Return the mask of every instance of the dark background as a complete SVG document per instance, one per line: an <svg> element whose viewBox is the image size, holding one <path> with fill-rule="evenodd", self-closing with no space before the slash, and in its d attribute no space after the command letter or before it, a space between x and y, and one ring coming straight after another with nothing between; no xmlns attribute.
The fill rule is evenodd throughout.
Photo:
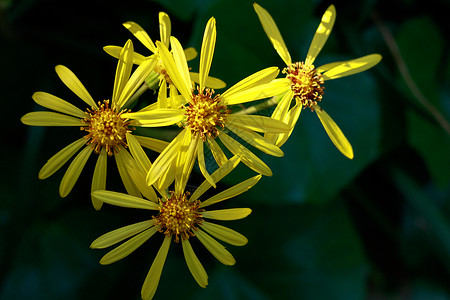
<svg viewBox="0 0 450 300"><path fill-rule="evenodd" d="M449 135L432 111L417 99L420 93L445 119L450 120L450 81L448 1L429 0L377 1L334 1L338 15L332 34L316 61L317 65L377 53L383 54L383 61L373 69L360 74L327 82L322 106L341 128L353 146L356 158L348 160L335 149L315 115L304 109L292 137L283 147L285 155L282 159L259 155L272 168L274 176L263 178L251 191L227 202L228 207L250 207L254 212L246 219L224 224L248 236L249 242L245 247L227 246L238 262L234 267L223 266L196 242L194 248L209 275L209 287L199 288L186 267L180 246L173 242L155 299L450 299L450 142ZM139 299L142 282L163 239L156 235L130 256L109 266L101 266L98 262L107 250L89 250L90 243L104 232L149 218L145 213L108 206L97 212L91 207L89 194L94 162L91 158L71 194L63 200L58 196L58 186L63 174L62 170L42 182L36 176L49 157L80 136L78 129L27 127L18 121L25 113L41 109L30 97L36 91L47 91L81 107L82 102L64 86L54 71L55 65L62 64L70 68L80 79L94 98L100 101L111 97L116 61L101 50L104 45L122 45L131 37L137 52L148 55L147 51L120 23L131 20L139 23L155 41L159 38L158 11L166 11L172 19L172 32L185 47L192 46L199 50L205 24L212 15L217 19L217 45L210 75L226 80L229 86L248 75L268 66L284 66L266 37L249 1L238 0L105 1L0 0L0 78L3 127L2 131L0 197L0 299ZM294 61L303 60L321 16L330 1L262 1L258 4L268 9L276 21ZM255 175L244 167L222 181L221 189ZM107 189L123 191L112 166ZM405 83L402 60L406 66L413 85ZM150 91L140 98L152 102L155 96ZM148 135L163 136L167 131L152 130ZM194 189L200 176L194 174L190 184ZM386 40L380 32L391 34L396 42ZM197 58L189 65L198 70Z"/></svg>

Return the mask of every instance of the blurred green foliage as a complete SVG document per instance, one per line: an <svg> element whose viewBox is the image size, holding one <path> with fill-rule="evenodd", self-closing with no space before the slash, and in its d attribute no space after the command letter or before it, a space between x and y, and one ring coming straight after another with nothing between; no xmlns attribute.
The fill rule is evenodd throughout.
<svg viewBox="0 0 450 300"><path fill-rule="evenodd" d="M392 34L410 76L422 95L446 120L450 120L450 83L449 28L441 13L450 9L449 0L349 1L334 1L337 11L336 23L330 38L316 61L316 65L377 53L383 54L383 61L373 69L357 75L327 82L322 106L341 128L354 147L356 157L349 161L334 148L316 116L308 110L303 111L292 137L283 147L284 158L261 156L273 170L274 176L264 178L253 189L228 203L232 207L250 207L254 211L248 218L229 225L248 237L250 244L240 248L229 246L238 263L232 267L223 266L196 242L193 246L209 275L209 286L202 290L190 276L179 247L171 248L155 298L193 299L450 299L450 137L432 112L423 105L404 79L389 44L380 32L381 27ZM42 182L37 179L38 171L45 161L79 134L77 129L33 128L20 124L20 117L30 111L40 109L30 98L35 91L47 91L77 105L76 98L59 80L54 71L54 65L64 64L75 72L95 99L101 100L111 97L116 61L101 50L104 45L123 45L131 35L120 24L130 20L137 22L155 39L159 37L158 12L165 11L171 16L173 33L186 46L200 47L204 26L211 16L216 17L218 37L211 75L225 80L229 86L246 76L265 67L283 65L264 33L249 1L234 0L106 1L0 0L0 78L5 130L2 134L0 196L0 299L139 299L141 285L161 242L156 236L130 256L108 267L97 263L105 251L89 249L90 243L104 232L148 218L143 213L107 206L97 213L90 204L89 189L94 161L90 161L75 189L65 200L58 197L58 187L63 171ZM321 16L330 1L264 1L260 4L270 12L276 21L294 60L303 60ZM221 188L254 175L247 168L242 167L224 181ZM121 184L113 170L107 188L121 192ZM169 130L153 130L148 135L161 136L174 133ZM148 53L137 41L133 40L137 52ZM197 185L202 176L194 174L190 185ZM141 101L153 101L154 95L145 93ZM190 66L197 71L197 58Z"/></svg>

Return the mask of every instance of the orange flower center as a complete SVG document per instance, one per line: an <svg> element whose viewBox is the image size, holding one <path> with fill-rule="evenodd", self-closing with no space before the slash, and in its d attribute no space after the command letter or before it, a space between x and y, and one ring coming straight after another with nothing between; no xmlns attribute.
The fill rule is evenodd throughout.
<svg viewBox="0 0 450 300"><path fill-rule="evenodd" d="M204 141L208 137L216 138L219 133L219 129L225 127L226 118L230 111L229 110L226 105L221 104L221 97L218 95L213 96L215 90L207 88L195 94L193 93L192 99L186 109L186 121L184 125L189 127L191 131L194 135L199 135Z"/></svg>
<svg viewBox="0 0 450 300"><path fill-rule="evenodd" d="M322 98L324 88L323 86L324 82L323 78L321 74L317 72L313 65L306 64L303 62L296 62L287 67L282 71L291 82L291 88L294 93L294 97L297 101L301 102L304 108L308 107L312 110Z"/></svg>
<svg viewBox="0 0 450 300"><path fill-rule="evenodd" d="M130 120L121 118L123 112L118 112L116 108L109 108L109 100L104 100L102 105L99 101L99 105L98 109L88 109L87 113L88 117L83 120L87 125L80 129L89 132L85 137L96 153L100 153L101 149L105 148L108 155L111 156L119 151L121 146L126 146L126 133L134 129L129 127Z"/></svg>
<svg viewBox="0 0 450 300"><path fill-rule="evenodd" d="M188 200L189 193L187 192L181 195L177 195L171 191L170 198L160 199L160 207L158 216L154 217L156 224L161 226L160 231L164 233L167 237L175 236L175 241L178 242L180 237L184 240L195 235L194 230L197 230L196 225L201 224L203 220L199 211L200 201L198 200L192 202Z"/></svg>

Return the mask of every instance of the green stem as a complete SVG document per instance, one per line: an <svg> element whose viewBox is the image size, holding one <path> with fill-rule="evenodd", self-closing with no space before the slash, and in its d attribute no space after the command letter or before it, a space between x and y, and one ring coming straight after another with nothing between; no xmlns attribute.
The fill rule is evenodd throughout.
<svg viewBox="0 0 450 300"><path fill-rule="evenodd" d="M125 104L123 107L128 107L132 105L145 91L149 89L147 85L147 84L144 83L129 99Z"/></svg>

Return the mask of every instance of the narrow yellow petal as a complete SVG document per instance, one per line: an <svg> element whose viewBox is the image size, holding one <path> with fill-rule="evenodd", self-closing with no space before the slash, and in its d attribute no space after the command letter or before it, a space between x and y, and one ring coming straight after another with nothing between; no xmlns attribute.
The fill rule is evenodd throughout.
<svg viewBox="0 0 450 300"><path fill-rule="evenodd" d="M107 149L103 148L98 156L96 164L94 171L93 176L91 187L91 194L93 191L100 190L104 190L106 189L107 167L107 155L106 150ZM102 206L103 202L100 201L91 196L92 203L95 209L99 211Z"/></svg>
<svg viewBox="0 0 450 300"><path fill-rule="evenodd" d="M154 162L147 176L147 184L152 185L167 169L172 163L178 154L181 143L182 142L187 131L186 128L180 132L164 150L158 157Z"/></svg>
<svg viewBox="0 0 450 300"><path fill-rule="evenodd" d="M204 154L204 144L202 140L198 145L198 147L197 154L199 167L201 172L208 182L215 188L216 188L216 185L213 179L206 169L206 166Z"/></svg>
<svg viewBox="0 0 450 300"><path fill-rule="evenodd" d="M60 98L44 92L35 92L32 97L35 102L42 106L52 110L80 118L85 118L87 114L75 106L64 100Z"/></svg>
<svg viewBox="0 0 450 300"><path fill-rule="evenodd" d="M125 86L128 81L131 74L133 65L132 58L132 54L134 51L132 40L128 40L122 49L119 55L119 58L117 62L113 91L113 93L111 101L115 107L120 108L120 96Z"/></svg>
<svg viewBox="0 0 450 300"><path fill-rule="evenodd" d="M39 179L45 179L52 175L58 170L86 143L86 138L82 137L64 148L50 158L47 162L41 169L38 175Z"/></svg>
<svg viewBox="0 0 450 300"><path fill-rule="evenodd" d="M158 139L147 137L137 135L133 135L139 143L142 146L157 152L160 153L169 145L169 142L163 141Z"/></svg>
<svg viewBox="0 0 450 300"><path fill-rule="evenodd" d="M168 126L173 125L181 121L184 117L184 111L180 109L170 108L164 109L156 109L147 111L130 113L126 113L122 114L122 117L132 119L138 120L140 125L144 127L155 127Z"/></svg>
<svg viewBox="0 0 450 300"><path fill-rule="evenodd" d="M141 63L137 69L133 73L126 83L123 89L120 94L116 104L117 107L120 111L123 107L127 107L128 103L127 102L136 91L137 89L141 87L145 80L153 70L153 69L156 64L156 60L154 55Z"/></svg>
<svg viewBox="0 0 450 300"><path fill-rule="evenodd" d="M142 148L139 142L136 138L135 136L130 133L127 133L126 136L127 142L131 153L134 158L141 166L146 173L148 172L152 164L151 163L148 157Z"/></svg>
<svg viewBox="0 0 450 300"><path fill-rule="evenodd" d="M92 196L100 201L113 205L127 208L131 208L151 210L159 210L159 205L151 201L138 197L122 193L110 191L102 190L97 190L92 193Z"/></svg>
<svg viewBox="0 0 450 300"><path fill-rule="evenodd" d="M285 119L285 121L290 127L291 125L291 130L288 132L279 134L276 143L277 146L280 147L285 143L290 136L294 129L299 117L302 110L302 104L297 104L299 105L295 105L291 110L290 109Z"/></svg>
<svg viewBox="0 0 450 300"><path fill-rule="evenodd" d="M205 28L202 44L200 56L199 73L199 80L200 90L203 90L205 88L206 78L208 77L213 57L216 39L216 22L214 17L211 17L208 22Z"/></svg>
<svg viewBox="0 0 450 300"><path fill-rule="evenodd" d="M278 103L273 112L271 118L278 120L284 120L285 116L286 116L291 104L294 94L294 93L291 88L287 93L286 92Z"/></svg>
<svg viewBox="0 0 450 300"><path fill-rule="evenodd" d="M243 79L225 91L222 95L222 97L227 98L227 97L244 90L268 83L275 79L279 73L279 69L276 67L270 67L259 71Z"/></svg>
<svg viewBox="0 0 450 300"><path fill-rule="evenodd" d="M190 175L196 159L197 155L197 149L199 142L203 142L197 137L192 137L191 132L187 131L185 135L184 140L180 147L176 162L175 179L175 192L178 194L182 194L185 188L188 179Z"/></svg>
<svg viewBox="0 0 450 300"><path fill-rule="evenodd" d="M157 102L157 108L160 109L168 108L169 107L169 103L167 97L167 84L164 78L163 80L161 81L158 93Z"/></svg>
<svg viewBox="0 0 450 300"><path fill-rule="evenodd" d="M127 23L123 23L123 26L131 32L142 44L152 52L155 53L156 49L154 44L150 37L148 35L145 30L143 30L141 26L136 23L132 22L125 22Z"/></svg>
<svg viewBox="0 0 450 300"><path fill-rule="evenodd" d="M196 236L199 240L208 250L215 257L222 263L226 265L234 265L236 262L234 258L231 254L231 253L226 250L225 247L218 242L210 236L201 230L199 229L195 234Z"/></svg>
<svg viewBox="0 0 450 300"><path fill-rule="evenodd" d="M236 220L241 219L246 217L251 213L251 209L247 208L234 208L230 209L226 209L209 211L202 212L202 217L211 219L228 221L229 220Z"/></svg>
<svg viewBox="0 0 450 300"><path fill-rule="evenodd" d="M225 98L222 94L222 96L226 105L230 105L239 104L261 99L268 98L284 93L291 89L289 81L283 78L273 80L269 83L263 84L247 89L231 94L226 95Z"/></svg>
<svg viewBox="0 0 450 300"><path fill-rule="evenodd" d="M169 17L166 13L162 12L159 12L159 22L160 38L161 42L167 46L168 48L169 44L169 39L171 35L171 22Z"/></svg>
<svg viewBox="0 0 450 300"><path fill-rule="evenodd" d="M198 53L197 52L194 47L190 47L185 49L184 50L186 58L187 61L194 60L192 59L196 58Z"/></svg>
<svg viewBox="0 0 450 300"><path fill-rule="evenodd" d="M279 31L275 22L269 13L265 9L258 5L259 4L254 3L253 5L255 10L266 33L269 38L275 49L283 60L288 66L292 63L291 58L283 39Z"/></svg>
<svg viewBox="0 0 450 300"><path fill-rule="evenodd" d="M63 198L68 195L78 179L89 157L93 151L91 147L86 146L74 159L69 166L64 175L61 181L59 189L60 196Z"/></svg>
<svg viewBox="0 0 450 300"><path fill-rule="evenodd" d="M208 76L206 79L205 83L205 87L213 89L221 89L225 87L226 87L226 83L223 81L217 78ZM198 83L199 83L199 73L193 72L189 72L190 77L193 82Z"/></svg>
<svg viewBox="0 0 450 300"><path fill-rule="evenodd" d="M266 132L275 133L287 132L292 128L284 122L269 117L257 115L249 115L231 114L227 116L227 125L229 124L245 128L249 130L266 133Z"/></svg>
<svg viewBox="0 0 450 300"><path fill-rule="evenodd" d="M154 219L148 220L126 226L120 228L109 232L104 234L96 239L91 243L90 248L95 249L101 249L109 247L122 241L143 231L154 225Z"/></svg>
<svg viewBox="0 0 450 300"><path fill-rule="evenodd" d="M81 82L76 76L73 72L66 67L62 65L57 65L55 69L59 77L64 84L81 99L91 107L98 108L97 105L91 96Z"/></svg>
<svg viewBox="0 0 450 300"><path fill-rule="evenodd" d="M202 265L195 254L189 241L190 240L182 240L182 246L185 259L189 269L194 278L201 287L205 288L208 283L208 277Z"/></svg>
<svg viewBox="0 0 450 300"><path fill-rule="evenodd" d="M156 291L161 275L162 271L167 255L171 242L171 237L165 237L164 241L157 254L146 277L143 285L141 291L141 296L143 300L148 300L152 299Z"/></svg>
<svg viewBox="0 0 450 300"><path fill-rule="evenodd" d="M154 226L142 232L131 238L119 246L115 248L102 257L99 264L107 265L115 262L127 256L133 252L144 243L159 230Z"/></svg>
<svg viewBox="0 0 450 300"><path fill-rule="evenodd" d="M122 147L117 154L114 155L114 156L119 173L119 174L126 189L128 194L138 197L142 196L138 188L131 177L127 169L127 165L129 162L129 157L125 154L123 153L127 151L127 150Z"/></svg>
<svg viewBox="0 0 450 300"><path fill-rule="evenodd" d="M268 166L265 163L249 150L241 144L232 138L225 134L222 131L219 137L223 144L235 155L239 156L242 162L246 165L251 169L257 172L266 176L272 176L272 172Z"/></svg>
<svg viewBox="0 0 450 300"><path fill-rule="evenodd" d="M220 202L236 196L241 194L247 191L252 187L261 179L261 175L257 175L255 176L250 178L225 190L221 192L202 202L200 206L201 208Z"/></svg>
<svg viewBox="0 0 450 300"><path fill-rule="evenodd" d="M340 152L350 159L353 159L354 155L353 154L353 150L351 145L340 129L337 125L327 113L320 107L316 106L315 111L317 114L328 135L333 143L337 148Z"/></svg>
<svg viewBox="0 0 450 300"><path fill-rule="evenodd" d="M171 44L173 56L174 61L182 78L183 81L189 90L192 90L192 86L187 61L185 56L184 51L179 41L174 37L170 37Z"/></svg>
<svg viewBox="0 0 450 300"><path fill-rule="evenodd" d="M248 243L248 241L246 237L239 233L229 228L216 224L208 222L203 222L200 226L200 227L213 236L218 239L235 246L242 246Z"/></svg>
<svg viewBox="0 0 450 300"><path fill-rule="evenodd" d="M208 137L207 136L207 141L214 158L218 165L219 166L221 166L228 161L228 159L220 147L215 140L215 139Z"/></svg>
<svg viewBox="0 0 450 300"><path fill-rule="evenodd" d="M351 75L362 72L366 70L371 68L380 62L382 58L380 54L373 54L351 60L343 62L326 71L323 75L324 80L329 80Z"/></svg>
<svg viewBox="0 0 450 300"><path fill-rule="evenodd" d="M235 126L228 124L225 126L245 141L251 145L265 153L273 156L280 157L284 156L283 151L277 146L271 143L262 136L258 134L253 131L240 127Z"/></svg>
<svg viewBox="0 0 450 300"><path fill-rule="evenodd" d="M336 15L336 11L334 5L330 5L325 12L322 17L321 22L318 27L311 43L306 59L306 64L311 65L313 64L316 58L325 44L332 30L335 21Z"/></svg>
<svg viewBox="0 0 450 300"><path fill-rule="evenodd" d="M239 164L240 160L237 156L234 156L228 160L214 172L211 175L211 177L216 184L219 181L228 174ZM191 196L189 201L194 201L196 200L204 194L212 185L208 180L205 180L195 191Z"/></svg>
<svg viewBox="0 0 450 300"><path fill-rule="evenodd" d="M114 57L115 58L119 59L120 55L120 51L121 52L123 47L117 46L107 46L103 47L103 49L106 53ZM133 59L133 63L139 65L147 59L145 56L135 52L133 52L132 55Z"/></svg>
<svg viewBox="0 0 450 300"><path fill-rule="evenodd" d="M174 60L174 59L165 45L158 41L157 40L156 44L158 48L159 54L169 76L173 83L183 96L186 100L190 100L192 95L191 94L192 92L190 87L190 80L187 82L184 80Z"/></svg>
<svg viewBox="0 0 450 300"><path fill-rule="evenodd" d="M38 111L34 112L28 113L21 117L21 123L32 126L85 126L81 119L66 115L54 112L44 111Z"/></svg>

